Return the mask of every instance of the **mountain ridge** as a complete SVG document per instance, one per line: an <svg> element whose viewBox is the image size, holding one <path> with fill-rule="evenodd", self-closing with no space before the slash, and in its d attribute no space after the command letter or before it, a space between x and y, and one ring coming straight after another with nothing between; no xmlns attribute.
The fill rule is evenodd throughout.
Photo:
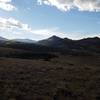
<svg viewBox="0 0 100 100"><path fill-rule="evenodd" d="M54 35L48 38L39 40L37 41L35 40L26 38L24 39L14 38L16 39L9 39L5 38L2 36L0 36L0 40L9 40L20 41L18 42L23 41L24 43L24 40L29 41L38 42L39 41L46 40L48 39L49 41L52 40L58 39L59 40L63 40L61 39L69 41L75 41L88 40L94 39L95 40L99 40L100 38L96 36L94 37L88 37L76 40L65 37L63 38L62 38L58 36Z"/></svg>
<svg viewBox="0 0 100 100"><path fill-rule="evenodd" d="M73 40L66 38L61 38L56 36L52 36L52 37L42 40L38 41L34 43L21 42L10 40L4 41L6 40L0 40L0 47L16 49L25 50L29 52L31 51L32 52L42 54L40 53L45 53L49 54L47 53L60 54L58 53L62 54L81 55L96 54L100 54L100 38L95 37L93 38L87 38L79 40Z"/></svg>
<svg viewBox="0 0 100 100"><path fill-rule="evenodd" d="M98 37L89 38L85 38L78 40L73 40L66 38L61 38L57 36L53 35L55 36L49 37L49 38L38 41L33 42L35 41L34 40L26 39L21 39L17 40L19 39L12 40L8 40L2 37L1 38L0 42L2 43L6 43L2 45L4 45L7 46L11 46L11 45L16 48L15 44L16 45L22 48L23 47L24 50L24 47L29 49L32 48L37 47L41 47L45 48L43 47L47 48L45 47L52 49L50 48L54 49L53 48L57 50L57 49L64 50L70 50L68 51L72 50L76 50L78 51L83 50L81 51L88 50L99 51L100 53L100 38ZM20 46L22 45L22 47ZM1 45L3 44L0 44Z"/></svg>
<svg viewBox="0 0 100 100"><path fill-rule="evenodd" d="M0 40L4 41L9 40L5 38L0 36Z"/></svg>
<svg viewBox="0 0 100 100"><path fill-rule="evenodd" d="M12 39L13 41L26 43L35 43L36 41L35 40L27 39Z"/></svg>

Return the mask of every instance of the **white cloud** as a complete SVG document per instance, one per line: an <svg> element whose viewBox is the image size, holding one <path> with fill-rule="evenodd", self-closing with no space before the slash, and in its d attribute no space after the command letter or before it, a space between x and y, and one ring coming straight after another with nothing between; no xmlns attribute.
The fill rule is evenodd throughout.
<svg viewBox="0 0 100 100"><path fill-rule="evenodd" d="M77 8L82 11L100 11L100 0L74 0L74 3Z"/></svg>
<svg viewBox="0 0 100 100"><path fill-rule="evenodd" d="M4 18L0 17L0 29L4 29L3 30L7 29L12 30L13 29L17 29L23 31L25 31L39 35L48 36L55 35L59 34L60 35L64 35L61 33L57 32L58 28L42 29L33 30L28 24L25 24L20 21L16 20L13 18Z"/></svg>
<svg viewBox="0 0 100 100"><path fill-rule="evenodd" d="M33 30L32 32L35 34L40 35L44 38L51 37L49 36L55 35L61 37L65 37L67 35L63 32L59 32L58 29L59 28L50 28L48 29L41 29Z"/></svg>
<svg viewBox="0 0 100 100"><path fill-rule="evenodd" d="M49 37L53 35L55 35L63 37L65 36L65 34L61 32L59 32L57 27L55 28L41 29L37 29L33 30L28 24L25 24L20 21L16 20L13 18L4 18L0 17L0 32L2 30L11 32L12 33L16 33L17 32L19 34L23 34L23 36L25 32L25 35L30 35L30 34L34 36L34 35L41 38L45 38Z"/></svg>
<svg viewBox="0 0 100 100"><path fill-rule="evenodd" d="M55 35L61 37L67 37L73 39L78 39L86 37L87 37L91 36L88 34L82 34L82 32L71 32L67 33L59 31L59 28L55 27L56 28L41 29L33 29L27 24L22 23L22 22L17 20L13 18L4 18L0 17L0 35L3 35L4 37L4 33L6 37L7 35L7 38L28 38L36 40L38 40L50 37L50 36ZM93 36L98 36L98 34L91 34L92 37Z"/></svg>
<svg viewBox="0 0 100 100"><path fill-rule="evenodd" d="M69 11L69 10L77 8L79 11L94 11L99 12L100 10L100 0L37 0L37 1L40 5L45 4L46 5L53 6L62 11Z"/></svg>
<svg viewBox="0 0 100 100"><path fill-rule="evenodd" d="M2 9L6 11L12 11L16 9L16 7L15 6L11 4L12 0L0 0L0 9Z"/></svg>
<svg viewBox="0 0 100 100"><path fill-rule="evenodd" d="M28 25L29 24L24 24L21 22L12 18L4 18L0 17L0 29L12 29L16 28L22 30L26 30L27 31L31 30Z"/></svg>

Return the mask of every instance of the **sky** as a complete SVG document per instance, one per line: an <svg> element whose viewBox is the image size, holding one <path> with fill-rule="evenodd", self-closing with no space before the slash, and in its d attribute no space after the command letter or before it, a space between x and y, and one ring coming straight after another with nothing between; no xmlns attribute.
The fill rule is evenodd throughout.
<svg viewBox="0 0 100 100"><path fill-rule="evenodd" d="M89 37L93 37L97 36L100 37L100 0L0 0L0 36L10 39L16 39L14 38L24 39L28 39L39 40L47 38L53 36L51 35L55 35L63 38L66 37L72 39L79 39Z"/></svg>

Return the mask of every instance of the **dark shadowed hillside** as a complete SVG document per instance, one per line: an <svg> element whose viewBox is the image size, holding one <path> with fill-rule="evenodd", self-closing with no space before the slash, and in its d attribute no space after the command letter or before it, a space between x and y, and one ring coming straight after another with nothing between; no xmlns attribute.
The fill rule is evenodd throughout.
<svg viewBox="0 0 100 100"><path fill-rule="evenodd" d="M85 53L85 52L94 54L92 53L100 53L100 38L96 37L92 38L88 38L79 40L73 40L66 38L63 39L56 36L53 36L47 39L43 40L42 40L38 42L39 44L55 48L62 50L62 52L67 53L69 53L65 51L74 52L72 53L77 52L75 53L80 52L78 53L82 52Z"/></svg>
<svg viewBox="0 0 100 100"><path fill-rule="evenodd" d="M6 49L7 51L7 48L11 48L13 50L11 51L16 51L17 49L20 50L20 53L16 52L8 54L6 53L8 52L3 52L3 49L1 53L2 57L4 53L6 55L12 56L17 55L15 56L16 58L18 54L18 58L20 56L22 58L21 56L24 55L28 55L24 58L34 58L33 55L34 55L35 57L36 53L39 58L38 53L39 55L41 54L45 54L49 55L48 54L52 55L59 54L70 55L68 54L73 55L98 55L100 52L100 38L96 37L92 38L88 38L79 40L71 40L67 38L63 38L65 39L55 36L53 36L47 39L35 42L36 43L23 42L23 39L22 42L20 42L13 40L8 40L4 38L3 37L0 41L0 47L2 47ZM25 51L27 52L22 52ZM9 52L9 49L8 50Z"/></svg>
<svg viewBox="0 0 100 100"><path fill-rule="evenodd" d="M30 43L35 43L36 41L29 39L13 39L13 41L17 42Z"/></svg>
<svg viewBox="0 0 100 100"><path fill-rule="evenodd" d="M0 36L0 41L6 41L8 39L1 37Z"/></svg>

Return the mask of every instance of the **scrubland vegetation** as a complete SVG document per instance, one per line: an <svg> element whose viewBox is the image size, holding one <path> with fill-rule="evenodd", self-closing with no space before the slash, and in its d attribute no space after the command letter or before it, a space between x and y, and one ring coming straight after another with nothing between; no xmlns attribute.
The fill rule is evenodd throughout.
<svg viewBox="0 0 100 100"><path fill-rule="evenodd" d="M87 56L78 56L69 55L65 56L60 56L56 58L51 59L50 61L46 61L41 59L35 60L30 59L26 59L10 58L0 57L0 100L100 100L100 57L98 56L91 56L93 57Z"/></svg>

